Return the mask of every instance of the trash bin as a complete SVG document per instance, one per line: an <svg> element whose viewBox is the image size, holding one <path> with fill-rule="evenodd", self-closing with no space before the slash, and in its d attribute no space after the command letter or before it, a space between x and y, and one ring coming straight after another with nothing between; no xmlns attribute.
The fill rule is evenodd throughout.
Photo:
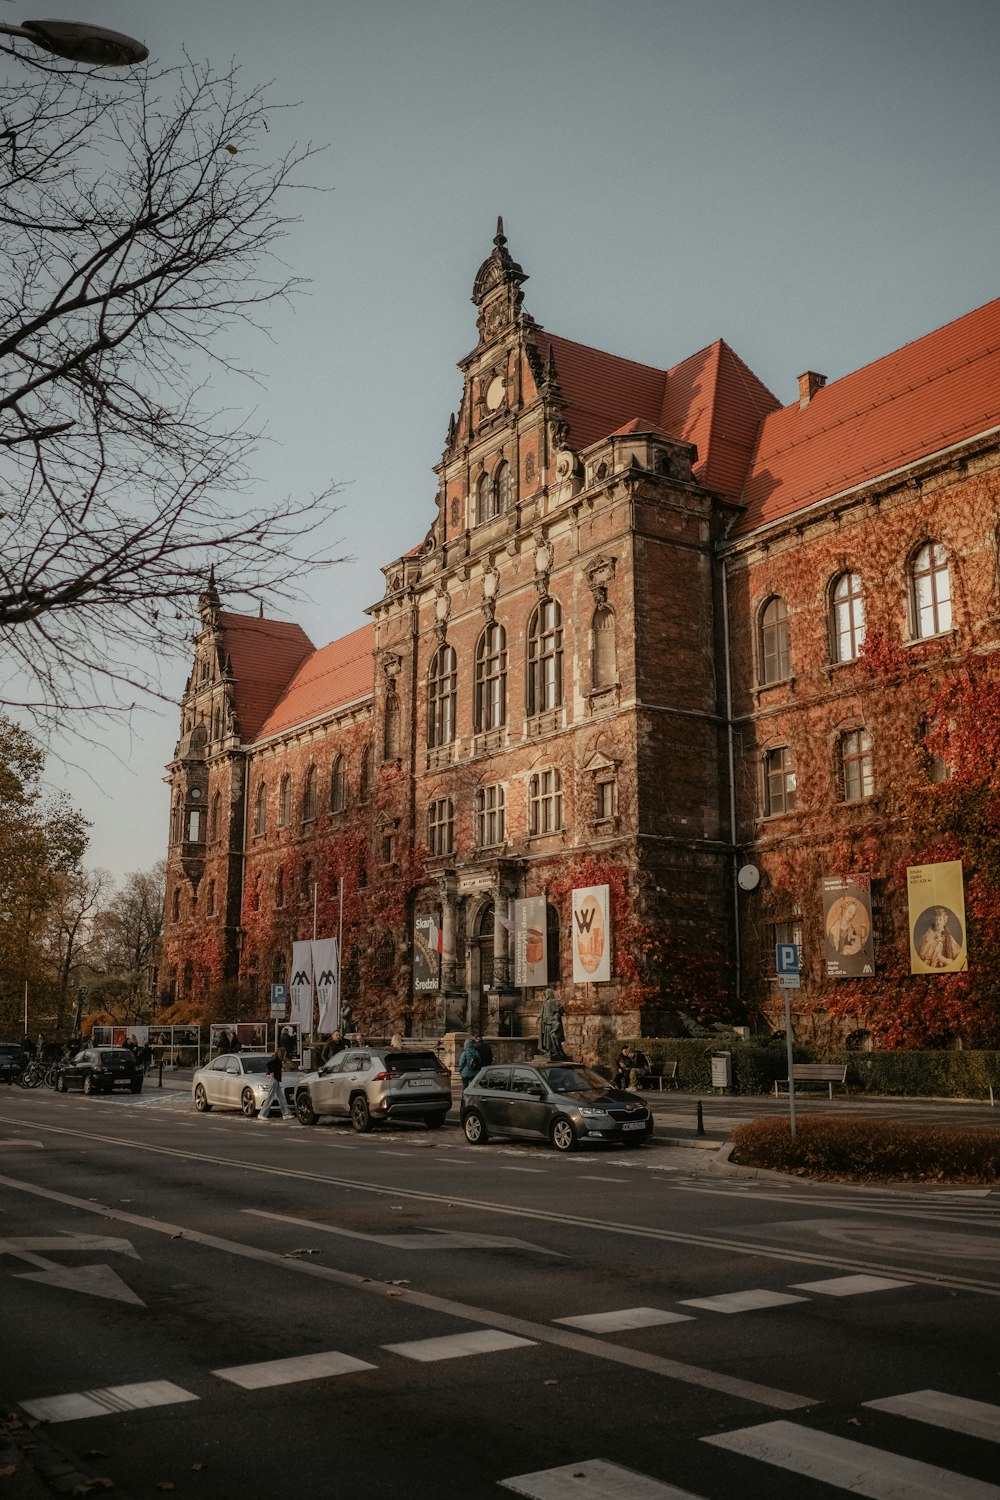
<svg viewBox="0 0 1000 1500"><path fill-rule="evenodd" d="M711 1053L711 1079L712 1087L718 1089L731 1089L733 1080L732 1069L732 1053L728 1051L720 1051Z"/></svg>

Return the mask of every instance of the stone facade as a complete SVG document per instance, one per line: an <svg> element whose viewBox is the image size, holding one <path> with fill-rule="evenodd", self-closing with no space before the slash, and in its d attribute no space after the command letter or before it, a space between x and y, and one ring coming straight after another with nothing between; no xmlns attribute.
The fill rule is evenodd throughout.
<svg viewBox="0 0 1000 1500"><path fill-rule="evenodd" d="M523 270L511 259L502 227L473 285L480 340L461 365L464 398L448 425L435 513L423 544L384 567L385 587L366 628L318 653L295 626L226 614L212 584L204 596L171 777L173 803L161 988L187 999L241 984L250 1000L286 973L293 939L344 930L345 999L366 1026L530 1033L541 993L514 986L511 922L516 898L546 898L550 978L588 1049L606 1033L655 1025L662 1009L737 1019L768 1010L774 934L802 928L804 902L781 875L787 842L825 844L834 831L891 845L861 747L848 769L861 777L862 796L843 796L844 744L850 735L878 736L861 662L864 631L898 632L907 650L940 676L964 653L991 651L997 638L996 504L964 502L967 486L995 473L998 452L988 415L939 450L919 431L900 449L890 420L877 453L852 438L851 394L807 371L796 407L783 409L724 343L660 372L549 335L523 310ZM615 945L613 979L603 986L573 985L569 897L574 885L611 883ZM945 549L954 606L941 629L925 630L912 571L929 544ZM413 994L414 922L430 916L441 930L440 989ZM809 470L801 458L827 441L822 411L840 423L860 478L851 486L843 450ZM764 873L755 891L741 892L735 876L749 862ZM892 747L882 742L877 777L891 774ZM1000 401L995 379L984 401Z"/></svg>

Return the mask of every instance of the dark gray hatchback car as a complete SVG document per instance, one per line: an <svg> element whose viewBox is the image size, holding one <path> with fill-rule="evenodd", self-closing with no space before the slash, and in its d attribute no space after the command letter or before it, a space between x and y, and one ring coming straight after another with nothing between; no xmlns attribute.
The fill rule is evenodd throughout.
<svg viewBox="0 0 1000 1500"><path fill-rule="evenodd" d="M558 1151L571 1151L584 1142L607 1141L638 1146L652 1134L653 1120L647 1104L638 1096L613 1087L595 1071L572 1062L543 1065L493 1065L482 1070L465 1090L461 1107L462 1126L469 1144L483 1144L493 1134L518 1138L547 1140Z"/></svg>

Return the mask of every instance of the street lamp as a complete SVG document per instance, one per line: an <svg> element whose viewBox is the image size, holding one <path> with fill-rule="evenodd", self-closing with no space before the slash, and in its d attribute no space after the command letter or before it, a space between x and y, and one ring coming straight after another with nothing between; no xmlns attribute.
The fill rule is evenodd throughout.
<svg viewBox="0 0 1000 1500"><path fill-rule="evenodd" d="M94 66L115 67L130 66L148 58L148 49L140 42L128 36L83 22L51 20L28 20L17 26L0 22L0 34L22 37L55 56Z"/></svg>

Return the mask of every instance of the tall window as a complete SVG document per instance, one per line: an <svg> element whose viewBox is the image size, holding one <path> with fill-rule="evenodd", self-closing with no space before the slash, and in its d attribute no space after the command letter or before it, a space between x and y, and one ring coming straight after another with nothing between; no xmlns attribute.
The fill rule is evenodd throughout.
<svg viewBox="0 0 1000 1500"><path fill-rule="evenodd" d="M334 761L331 776L330 806L331 812L338 813L345 810L347 802L346 775L346 766L343 754L338 754Z"/></svg>
<svg viewBox="0 0 1000 1500"><path fill-rule="evenodd" d="M316 794L317 782L317 771L315 765L310 765L307 771L303 794L302 817L303 822L315 820L317 813L317 798Z"/></svg>
<svg viewBox="0 0 1000 1500"><path fill-rule="evenodd" d="M533 716L560 705L562 694L562 644L561 609L554 599L544 599L533 612L528 627L527 713Z"/></svg>
<svg viewBox="0 0 1000 1500"><path fill-rule="evenodd" d="M491 501L492 491L489 476L483 473L477 482L476 491L475 516L476 524L480 524L490 518L493 512Z"/></svg>
<svg viewBox="0 0 1000 1500"><path fill-rule="evenodd" d="M595 690L613 685L617 679L615 620L614 612L607 606L600 606L595 610L592 621L592 685Z"/></svg>
<svg viewBox="0 0 1000 1500"><path fill-rule="evenodd" d="M188 814L187 838L189 842L195 843L202 842L203 836L203 817L202 808L191 808Z"/></svg>
<svg viewBox="0 0 1000 1500"><path fill-rule="evenodd" d="M431 660L428 678L427 724L427 742L430 749L451 743L455 736L456 689L457 679L457 658L454 649L448 645L441 645Z"/></svg>
<svg viewBox="0 0 1000 1500"><path fill-rule="evenodd" d="M505 461L501 461L497 468L493 482L495 514L502 514L510 508L511 498L511 472L509 464Z"/></svg>
<svg viewBox="0 0 1000 1500"><path fill-rule="evenodd" d="M483 732L500 727L505 722L506 702L506 637L502 626L493 622L482 632L477 646L476 661L474 720L476 732Z"/></svg>
<svg viewBox="0 0 1000 1500"><path fill-rule="evenodd" d="M794 811L796 803L796 776L793 757L788 746L782 746L769 750L766 756L764 770L764 796L766 816L775 816Z"/></svg>
<svg viewBox="0 0 1000 1500"><path fill-rule="evenodd" d="M359 783L359 799L364 803L370 798L372 789L372 766L371 745L365 744L362 754Z"/></svg>
<svg viewBox="0 0 1000 1500"><path fill-rule="evenodd" d="M761 680L764 685L785 680L790 674L790 643L787 607L782 597L774 596L768 602L762 612L760 620L760 656Z"/></svg>
<svg viewBox="0 0 1000 1500"><path fill-rule="evenodd" d="M400 754L400 724L401 718L399 697L394 688L387 693L385 707L384 730L384 759L389 760L399 759Z"/></svg>
<svg viewBox="0 0 1000 1500"><path fill-rule="evenodd" d="M504 788L500 785L492 785L476 790L476 841L478 846L482 848L503 844L505 836L505 797Z"/></svg>
<svg viewBox="0 0 1000 1500"><path fill-rule="evenodd" d="M254 835L263 835L266 830L266 785L263 781L258 784L255 797L254 818Z"/></svg>
<svg viewBox="0 0 1000 1500"><path fill-rule="evenodd" d="M533 836L549 834L562 830L562 804L561 777L558 770L551 769L534 774L529 781L529 834Z"/></svg>
<svg viewBox="0 0 1000 1500"><path fill-rule="evenodd" d="M450 798L444 798L435 801L428 806L428 848L430 856L435 857L453 854L454 844L454 819L453 804Z"/></svg>
<svg viewBox="0 0 1000 1500"><path fill-rule="evenodd" d="M281 779L279 786L278 813L278 827L284 827L289 825L291 814L291 776L286 773Z"/></svg>
<svg viewBox="0 0 1000 1500"><path fill-rule="evenodd" d="M183 828L183 806L179 797L174 799L171 811L170 826L170 843L177 843L181 841Z"/></svg>
<svg viewBox="0 0 1000 1500"><path fill-rule="evenodd" d="M911 573L911 606L914 636L918 638L927 638L950 630L952 625L952 605L950 571L946 552L939 542L927 542L913 558Z"/></svg>
<svg viewBox="0 0 1000 1500"><path fill-rule="evenodd" d="M507 461L501 461L491 479L487 474L481 475L476 485L476 523L480 524L508 510L511 503L511 471Z"/></svg>
<svg viewBox="0 0 1000 1500"><path fill-rule="evenodd" d="M856 802L871 796L874 790L871 738L866 728L842 734L840 741L840 768L843 799L847 802Z"/></svg>
<svg viewBox="0 0 1000 1500"><path fill-rule="evenodd" d="M847 662L857 659L864 641L866 632L864 599L860 577L853 573L844 573L837 579L832 596L832 636L834 661Z"/></svg>

